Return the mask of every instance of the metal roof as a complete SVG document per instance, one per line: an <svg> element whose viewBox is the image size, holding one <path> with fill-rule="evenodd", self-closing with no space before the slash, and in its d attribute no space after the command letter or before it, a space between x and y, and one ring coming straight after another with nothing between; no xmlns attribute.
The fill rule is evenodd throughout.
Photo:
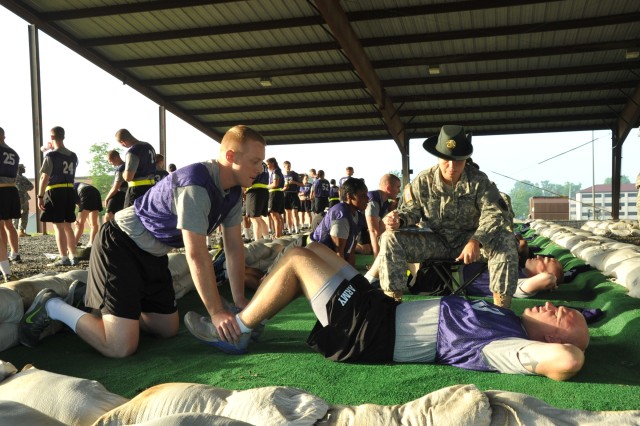
<svg viewBox="0 0 640 426"><path fill-rule="evenodd" d="M436 134L443 123L463 124L476 135L610 129L622 140L640 121L640 0L583 0L555 1L525 0L442 1L398 0L217 0L160 0L156 1L108 0L0 0L2 5L218 141L228 127L242 122L265 134L269 145L394 139L403 153L409 138L424 138ZM270 87L261 86L261 80L272 83Z"/></svg>

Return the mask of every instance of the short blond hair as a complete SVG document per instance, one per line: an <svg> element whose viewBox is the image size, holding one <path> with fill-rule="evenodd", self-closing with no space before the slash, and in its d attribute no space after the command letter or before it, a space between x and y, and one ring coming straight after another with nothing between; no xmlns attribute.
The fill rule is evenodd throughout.
<svg viewBox="0 0 640 426"><path fill-rule="evenodd" d="M234 147L238 145L244 145L246 141L251 140L256 141L266 146L266 141L262 135L256 131L247 126L243 125L236 125L228 130L223 137L221 143L221 147L227 148Z"/></svg>

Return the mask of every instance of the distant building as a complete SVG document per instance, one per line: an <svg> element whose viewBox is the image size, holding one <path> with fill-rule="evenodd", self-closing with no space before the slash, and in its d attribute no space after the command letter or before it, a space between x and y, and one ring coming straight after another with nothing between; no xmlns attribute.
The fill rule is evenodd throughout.
<svg viewBox="0 0 640 426"><path fill-rule="evenodd" d="M535 196L529 198L529 218L534 219L541 219L553 221L569 220L569 201L567 197L557 197Z"/></svg>
<svg viewBox="0 0 640 426"><path fill-rule="evenodd" d="M612 185L608 184L599 184L592 187L586 188L578 192L575 197L575 201L570 201L570 220L584 220L597 219L604 220L612 218ZM620 184L620 202L619 219L628 219L637 220L636 197L638 191L633 183ZM592 192L595 192L595 208L592 196Z"/></svg>

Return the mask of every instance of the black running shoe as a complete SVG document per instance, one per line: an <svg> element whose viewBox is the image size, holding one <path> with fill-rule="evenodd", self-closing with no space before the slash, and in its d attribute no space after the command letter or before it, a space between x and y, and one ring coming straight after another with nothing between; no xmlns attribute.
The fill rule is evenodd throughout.
<svg viewBox="0 0 640 426"><path fill-rule="evenodd" d="M29 309L25 313L19 324L19 342L28 347L35 347L39 342L41 334L51 322L51 320L46 311L45 304L50 300L54 298L60 298L60 296L51 289L45 288L38 293Z"/></svg>

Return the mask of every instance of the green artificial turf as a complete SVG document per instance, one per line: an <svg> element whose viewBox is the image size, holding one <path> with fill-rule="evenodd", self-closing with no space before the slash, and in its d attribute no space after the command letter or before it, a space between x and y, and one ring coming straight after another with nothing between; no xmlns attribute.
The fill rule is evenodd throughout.
<svg viewBox="0 0 640 426"><path fill-rule="evenodd" d="M130 398L148 387L165 382L195 382L231 389L243 389L273 385L292 386L303 389L336 404L399 404L415 399L435 390L452 385L472 383L482 390L499 390L526 393L560 408L595 410L617 410L640 409L640 300L629 298L622 286L610 282L596 270L579 274L573 282L562 285L558 291L550 294L540 294L537 299L514 300L513 308L518 314L527 306L540 304L545 297L573 306L604 309L606 316L591 327L592 340L586 354L586 365L580 373L568 382L556 382L543 377L511 375L469 371L447 366L415 364L366 365L334 363L326 360L306 347L305 340L315 320L307 300L298 299L269 322L260 343L250 345L250 354L242 356L225 355L199 342L182 326L177 337L164 340L143 336L137 353L127 359L108 359L98 354L72 333L60 334L43 340L37 348L16 347L3 352L0 357L20 368L29 363L39 368L58 373L97 380L113 392ZM569 267L584 263L540 236L531 243L544 248L544 252L553 254ZM181 314L193 309L204 314L204 309L196 293L192 292L178 302ZM359 267L371 262L371 257L361 257ZM407 301L420 296L407 296Z"/></svg>

